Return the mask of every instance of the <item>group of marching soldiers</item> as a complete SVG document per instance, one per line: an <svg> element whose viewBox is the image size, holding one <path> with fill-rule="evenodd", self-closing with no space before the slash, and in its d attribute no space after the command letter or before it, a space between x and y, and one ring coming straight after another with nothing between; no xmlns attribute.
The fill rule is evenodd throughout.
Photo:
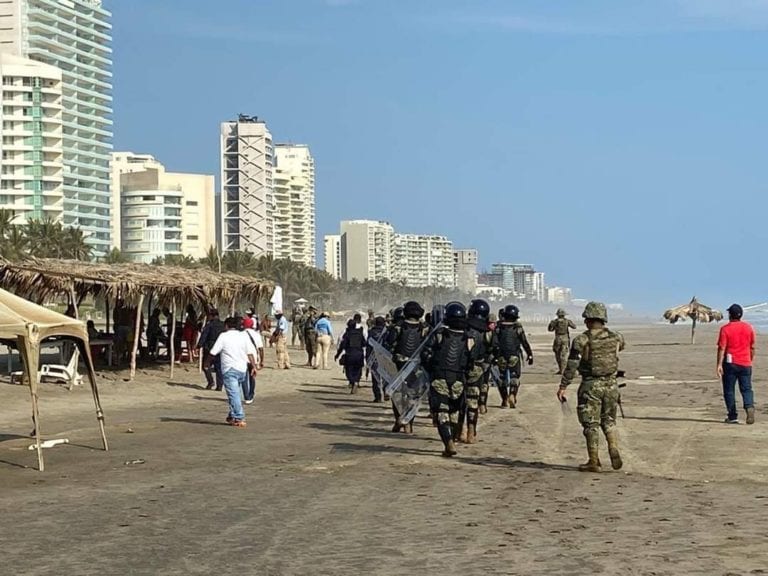
<svg viewBox="0 0 768 576"><path fill-rule="evenodd" d="M419 303L412 301L392 311L386 329L382 318L376 336L390 353L398 372L415 360L429 376L428 398L430 414L444 446L443 457L455 456L457 442L474 443L477 439L479 415L487 412L488 393L492 380L498 388L501 398L501 408L516 408L524 358L528 365L533 365L533 353L520 320L518 306L508 305L499 311L498 322L492 315L488 301L476 299L467 307L459 302L451 302L437 310L427 314ZM621 467L615 430L616 409L618 398L616 379L619 352L625 344L621 335L606 328L607 314L604 304L590 301L583 315L588 330L570 342L569 329L576 327L560 309L548 329L555 334L554 350L562 379L556 395L561 402L566 402L565 390L578 373L582 378L578 399L578 413L587 443L589 461L579 468L585 471L600 471L600 464L597 452L598 433L601 427L608 440L612 466L616 469ZM392 431L412 432L412 417L404 418L394 400L392 406L395 421ZM374 394L381 384L374 374Z"/></svg>

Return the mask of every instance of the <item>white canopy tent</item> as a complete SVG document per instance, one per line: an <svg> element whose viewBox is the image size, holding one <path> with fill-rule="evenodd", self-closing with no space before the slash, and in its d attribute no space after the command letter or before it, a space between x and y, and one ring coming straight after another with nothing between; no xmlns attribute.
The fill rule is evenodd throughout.
<svg viewBox="0 0 768 576"><path fill-rule="evenodd" d="M95 404L104 450L108 450L104 424L104 418L100 403L89 345L86 325L80 321L47 309L4 290L0 289L0 340L15 346L21 355L24 367L24 383L30 387L39 469L44 470L40 421L38 408L40 344L44 339L54 336L59 336L70 340L77 345L81 356L85 361Z"/></svg>

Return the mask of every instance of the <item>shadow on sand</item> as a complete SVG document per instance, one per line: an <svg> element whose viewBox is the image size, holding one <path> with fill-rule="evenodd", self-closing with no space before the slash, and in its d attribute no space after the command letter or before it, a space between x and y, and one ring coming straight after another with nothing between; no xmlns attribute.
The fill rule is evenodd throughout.
<svg viewBox="0 0 768 576"><path fill-rule="evenodd" d="M193 384L178 382L173 382L169 381L165 384L172 387L179 387L191 389L196 390L206 390L205 386L197 384Z"/></svg>
<svg viewBox="0 0 768 576"><path fill-rule="evenodd" d="M683 422L710 423L721 424L722 420L712 419L684 418L653 416L647 416L643 417L637 416L627 416L623 419L630 420L637 420L658 421Z"/></svg>

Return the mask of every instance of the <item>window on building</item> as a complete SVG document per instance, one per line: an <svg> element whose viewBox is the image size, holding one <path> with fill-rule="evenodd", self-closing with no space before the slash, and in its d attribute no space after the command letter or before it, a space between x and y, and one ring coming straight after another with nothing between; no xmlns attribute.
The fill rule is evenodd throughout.
<svg viewBox="0 0 768 576"><path fill-rule="evenodd" d="M187 235L186 239L192 241L196 241L199 239L198 235Z"/></svg>
<svg viewBox="0 0 768 576"><path fill-rule="evenodd" d="M186 201L186 205L189 206L198 206L198 202L196 201Z"/></svg>

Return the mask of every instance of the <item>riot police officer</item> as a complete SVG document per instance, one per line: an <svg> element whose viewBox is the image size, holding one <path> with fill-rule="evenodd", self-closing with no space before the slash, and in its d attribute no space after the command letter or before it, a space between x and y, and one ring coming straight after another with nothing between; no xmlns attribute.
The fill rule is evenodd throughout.
<svg viewBox="0 0 768 576"><path fill-rule="evenodd" d="M495 344L493 354L494 360L498 365L500 373L499 390L502 399L501 408L515 408L517 404L517 397L519 389L523 356L521 352L525 351L529 365L533 365L533 353L522 325L519 320L519 308L514 305L508 305L502 310L501 321L497 323L495 334Z"/></svg>

